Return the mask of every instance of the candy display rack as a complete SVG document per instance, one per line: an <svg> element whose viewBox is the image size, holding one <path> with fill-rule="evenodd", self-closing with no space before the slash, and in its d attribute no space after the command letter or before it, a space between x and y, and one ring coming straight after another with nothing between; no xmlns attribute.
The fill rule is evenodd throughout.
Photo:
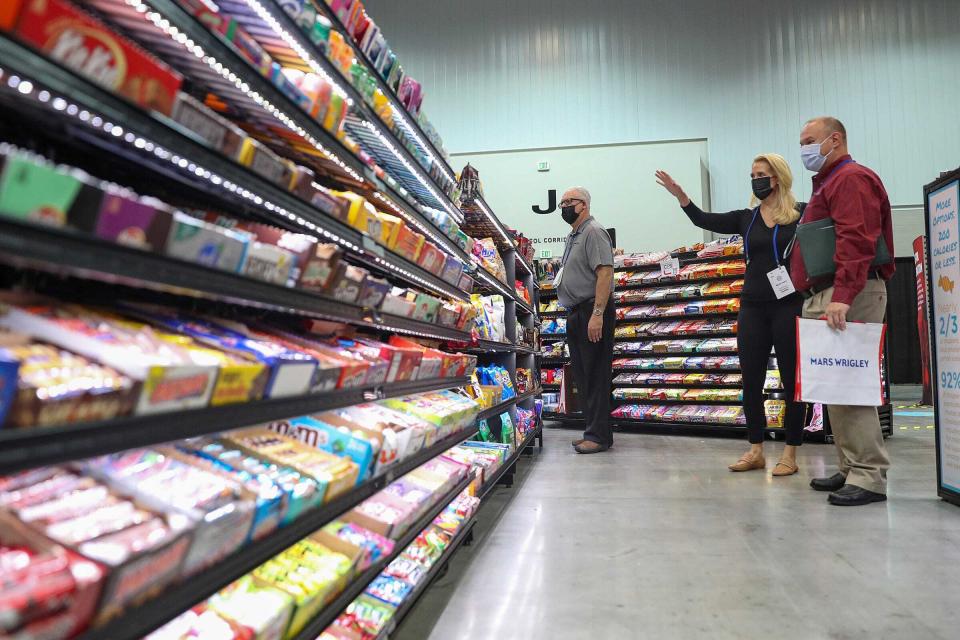
<svg viewBox="0 0 960 640"><path fill-rule="evenodd" d="M205 402L192 386L201 380L211 390L221 374L220 393L237 392L221 369L253 370L256 358L194 345L185 333L171 334L171 344L187 344L199 373L170 387L191 401L159 411L117 410L110 419L61 418L0 430L0 467L4 475L69 462L85 469L87 458L220 434L248 426L468 385L471 357L457 354L488 349L514 376L518 361L534 371L536 344L518 342L517 321L532 331L538 322L532 305L511 287L502 284L474 262L454 191L455 177L443 152L373 67L325 2L313 4L364 64L395 111L390 125L277 3L235 0L214 4L184 0L52 0L46 3L14 2L0 20L0 207L0 279L6 294L36 294L57 313L75 305L100 305L108 314L137 312L182 314L304 340L385 341L397 336L414 340L440 364L435 375L394 380L384 357L381 378L335 386L298 373L303 390L281 392L279 359L263 366L263 384L276 391L221 403ZM261 537L244 541L202 572L183 574L86 630L80 638L142 638L403 477L479 431L473 423L411 446L406 456L340 490ZM144 68L172 86L138 91L140 78L120 91L60 58L30 31L57 12L107 38ZM507 300L507 347L473 342L470 323L447 322L437 307L464 318L472 290L500 290ZM280 68L324 76L344 105L341 122L330 128L280 74ZM277 243L253 241L252 226L287 240L296 235L332 249L323 261L312 254L297 267L316 267L327 284L308 286L298 278ZM128 228L114 239L104 236L99 198L109 198L169 226ZM76 185L76 200L58 209L42 200L61 192L24 180L11 186L15 163L22 175ZM211 241L189 256L175 252L166 232L176 224ZM503 243L509 283L520 280L531 294L535 287L529 262ZM469 484L466 478L428 507L409 533L414 536ZM317 633L362 586L363 576L310 623ZM535 386L482 414L514 413L516 404L531 406L539 389ZM391 233L403 228L417 251L402 251ZM37 202L31 210L3 196L28 193ZM1 315L15 318L21 303L4 298ZM27 8L51 13L19 24L17 15ZM237 262L227 267L224 246L236 247ZM192 120L173 113L184 104L196 111ZM497 480L510 478L517 456L513 456ZM169 388L141 395L161 403ZM213 225L206 212L241 226ZM108 324L116 335L102 328L104 338L118 339L120 324ZM39 319L14 328L29 336ZM126 381L139 393L146 381ZM484 204L490 225L500 224ZM528 450L533 432L516 451ZM328 286L338 277L345 290Z"/></svg>
<svg viewBox="0 0 960 640"><path fill-rule="evenodd" d="M736 317L744 268L741 245L728 244L712 250L716 255L700 256L693 252L674 252L669 255L678 259L681 268L677 276L663 276L659 262L668 255L660 253L620 258L631 263L617 267L615 302L617 309L613 378L614 425L622 427L665 427L728 431L746 430L742 417L739 364L736 354Z"/></svg>

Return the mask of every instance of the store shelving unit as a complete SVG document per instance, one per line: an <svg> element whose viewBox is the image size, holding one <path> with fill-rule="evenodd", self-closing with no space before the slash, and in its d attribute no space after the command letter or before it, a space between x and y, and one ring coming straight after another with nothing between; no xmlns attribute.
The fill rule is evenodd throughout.
<svg viewBox="0 0 960 640"><path fill-rule="evenodd" d="M180 73L193 97L214 96L226 117L286 159L311 167L323 186L359 192L385 211L395 213L473 273L477 287L497 288L486 273L434 223L429 211L442 210L459 223L465 218L450 197L455 177L444 157L374 70L373 76L395 108L401 135L386 125L274 1L226 0L217 3L281 63L330 77L350 103L345 130L359 143L360 154L326 129L176 0L84 0L81 6ZM307 201L239 163L170 118L138 106L9 35L0 32L0 138L184 209L207 209L309 235L338 246L347 262L366 268L396 284L455 300L469 301L469 294L333 217L330 205ZM341 302L314 292L274 284L102 240L69 229L35 225L0 216L0 260L3 276L20 287L74 295L81 301L156 300L186 310L215 309L242 318L281 318L293 323L312 318L364 329L371 335L395 333L457 343L469 343L470 333ZM0 431L0 469L8 473L294 417L385 398L463 386L469 379L461 377L362 386L329 392L85 423ZM477 433L477 422L410 456L330 502L301 514L295 521L238 550L201 573L186 578L106 624L87 631L81 638L135 639L144 636L386 487L389 483ZM500 281L507 299L509 343L490 352L513 372L518 360L533 362L535 348L517 345L514 317L532 328L537 320L533 307ZM298 636L313 639L391 558L386 558L356 580ZM395 556L468 485L467 478L438 499L397 543ZM528 279L527 288L533 289L532 269L506 239L503 250L509 281ZM481 413L486 418L533 400L537 388ZM342 26L323 1L316 5L342 32ZM489 210L483 214L498 233L504 229ZM359 63L371 65L356 49Z"/></svg>
<svg viewBox="0 0 960 640"><path fill-rule="evenodd" d="M473 530L476 523L476 516L473 516L462 524L448 546L427 573L422 580L397 609L394 615L377 637L377 640L387 640L393 634L416 603L434 581L445 573L450 559L461 546L469 545L473 539Z"/></svg>
<svg viewBox="0 0 960 640"><path fill-rule="evenodd" d="M82 636L83 640L108 638L119 640L136 640L140 638L254 569L296 542L314 532L383 488L392 481L473 435L477 431L475 426L448 437L398 465L392 472L367 482L341 497L303 515L291 524L260 541L247 545L207 570L174 587L167 588L162 595L138 607L102 626L92 629ZM470 483L466 479L436 504L434 516Z"/></svg>
<svg viewBox="0 0 960 640"><path fill-rule="evenodd" d="M215 433L240 426L270 422L412 393L458 387L468 383L466 377L405 382L338 390L321 394L264 400L173 412L131 416L107 421L25 429L0 429L0 466L5 473L40 466L112 453L117 451Z"/></svg>
<svg viewBox="0 0 960 640"><path fill-rule="evenodd" d="M358 595L397 557L415 540L422 530L429 526L434 519L470 484L472 478L468 477L459 483L434 503L429 510L410 527L407 532L395 541L393 551L383 557L352 581L343 592L330 603L297 634L291 640L315 640Z"/></svg>

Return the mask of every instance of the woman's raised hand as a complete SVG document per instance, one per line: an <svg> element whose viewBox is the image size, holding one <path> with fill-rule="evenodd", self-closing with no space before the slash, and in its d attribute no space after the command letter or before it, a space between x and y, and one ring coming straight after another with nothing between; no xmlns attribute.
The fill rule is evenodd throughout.
<svg viewBox="0 0 960 640"><path fill-rule="evenodd" d="M672 177L666 172L662 170L657 170L655 174L658 184L662 186L670 193L677 198L682 207L689 204L690 200L685 193L682 187L674 181Z"/></svg>

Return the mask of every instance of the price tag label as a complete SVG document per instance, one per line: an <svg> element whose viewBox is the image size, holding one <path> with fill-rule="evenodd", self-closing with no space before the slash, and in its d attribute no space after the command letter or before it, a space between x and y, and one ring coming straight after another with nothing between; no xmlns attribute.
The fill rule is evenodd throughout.
<svg viewBox="0 0 960 640"><path fill-rule="evenodd" d="M380 257L384 257L384 248L368 236L364 235L362 238L362 245L365 250L370 252Z"/></svg>
<svg viewBox="0 0 960 640"><path fill-rule="evenodd" d="M674 277L680 272L679 258L673 257L671 258L666 258L660 261L661 277Z"/></svg>

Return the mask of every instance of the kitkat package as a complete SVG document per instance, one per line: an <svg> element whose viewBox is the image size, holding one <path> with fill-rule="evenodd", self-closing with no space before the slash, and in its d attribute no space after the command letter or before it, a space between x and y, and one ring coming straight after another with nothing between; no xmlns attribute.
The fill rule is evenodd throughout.
<svg viewBox="0 0 960 640"><path fill-rule="evenodd" d="M91 80L129 99L143 107L170 115L182 81L180 76L166 65L117 32L66 0L26 0L15 29L17 37L36 47L47 55Z"/></svg>

